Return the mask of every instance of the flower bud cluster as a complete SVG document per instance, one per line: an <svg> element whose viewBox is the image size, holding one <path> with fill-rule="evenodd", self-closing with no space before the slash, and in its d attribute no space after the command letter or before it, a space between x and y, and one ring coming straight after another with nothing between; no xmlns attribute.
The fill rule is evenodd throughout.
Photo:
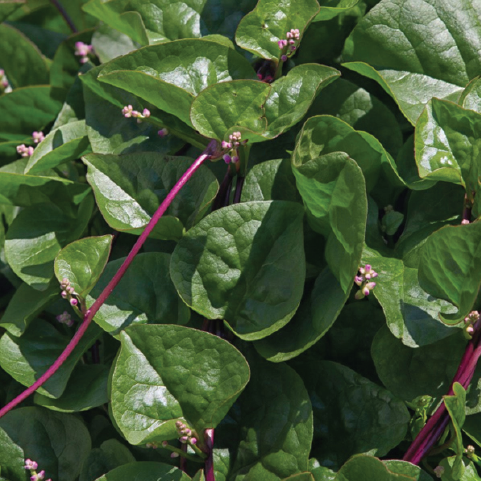
<svg viewBox="0 0 481 481"><path fill-rule="evenodd" d="M66 311L63 312L63 313L57 316L56 317L57 321L62 324L66 324L68 327L72 327L74 323L74 322L72 319L70 314Z"/></svg>
<svg viewBox="0 0 481 481"><path fill-rule="evenodd" d="M29 459L26 459L25 462L24 469L29 470L31 475L30 477L30 481L38 481L45 480L45 472L46 471L42 470L39 472L37 472L38 467L38 463ZM49 477L49 479L45 481L52 481Z"/></svg>
<svg viewBox="0 0 481 481"><path fill-rule="evenodd" d="M33 143L38 144L44 140L45 138L43 132L39 131L34 131L32 134Z"/></svg>
<svg viewBox="0 0 481 481"><path fill-rule="evenodd" d="M472 311L465 317L464 321L465 325L465 330L468 335L471 336L473 335L476 329L476 324L479 320L480 319L480 315L478 311Z"/></svg>
<svg viewBox="0 0 481 481"><path fill-rule="evenodd" d="M197 438L195 432L190 429L189 428L189 427L180 421L177 421L176 424L177 431L179 435L179 439L181 443L185 444L189 444L193 445L197 444Z"/></svg>
<svg viewBox="0 0 481 481"><path fill-rule="evenodd" d="M70 281L66 278L64 278L60 284L60 286L62 290L61 294L62 298L67 299L70 303L74 307L78 305L78 299L74 297L78 295L75 291L75 289L70 285Z"/></svg>
<svg viewBox="0 0 481 481"><path fill-rule="evenodd" d="M441 478L443 475L445 471L445 468L442 466L438 465L435 469L434 467L434 472L437 478Z"/></svg>
<svg viewBox="0 0 481 481"><path fill-rule="evenodd" d="M151 114L149 110L145 108L141 113L135 110L133 110L133 106L131 105L126 105L122 110L122 114L123 114L125 118L137 118L137 123L141 123L142 119L149 118Z"/></svg>
<svg viewBox="0 0 481 481"><path fill-rule="evenodd" d="M241 132L233 132L229 137L229 141L222 141L222 148L229 151L222 156L226 164L230 164L231 162L235 164L239 161L238 149L240 145L245 145L247 142L247 140L241 141Z"/></svg>
<svg viewBox="0 0 481 481"><path fill-rule="evenodd" d="M361 299L369 295L370 291L373 290L377 283L371 281L378 276L378 273L373 270L371 265L368 264L358 270L360 275L354 277L354 282L361 288L355 295L355 299Z"/></svg>
<svg viewBox="0 0 481 481"><path fill-rule="evenodd" d="M158 448L158 444L154 442L150 442L152 443L147 443L146 446L148 448L156 449Z"/></svg>
<svg viewBox="0 0 481 481"><path fill-rule="evenodd" d="M34 149L32 146L28 146L28 147L24 144L20 144L22 145L18 145L16 149L18 154L19 154L24 158L31 157L29 156L33 155Z"/></svg>
<svg viewBox="0 0 481 481"><path fill-rule="evenodd" d="M80 62L81 64L85 64L89 59L89 55L93 53L93 46L84 43L79 41L75 43L75 55L81 57Z"/></svg>
<svg viewBox="0 0 481 481"><path fill-rule="evenodd" d="M286 62L289 56L293 55L293 54L297 49L299 45L300 37L300 33L298 29L292 29L286 33L286 39L282 39L277 42L280 50L281 50L281 61Z"/></svg>

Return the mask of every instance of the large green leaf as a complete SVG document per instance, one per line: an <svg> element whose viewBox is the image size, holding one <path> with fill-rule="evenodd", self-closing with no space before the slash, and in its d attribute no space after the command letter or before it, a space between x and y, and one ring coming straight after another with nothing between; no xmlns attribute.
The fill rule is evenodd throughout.
<svg viewBox="0 0 481 481"><path fill-rule="evenodd" d="M71 243L59 252L55 259L54 270L59 283L65 278L69 280L71 286L82 299L87 295L97 282L101 275L109 258L113 235L106 235L101 237L87 237Z"/></svg>
<svg viewBox="0 0 481 481"><path fill-rule="evenodd" d="M131 444L143 444L149 441L158 441L177 438L175 423L178 419L185 419L201 436L205 428L215 428L224 417L249 380L249 366L239 351L226 341L208 333L184 327L168 325L145 325L131 327L121 334L121 349L112 370L111 399L112 412L116 423Z"/></svg>
<svg viewBox="0 0 481 481"><path fill-rule="evenodd" d="M90 150L85 121L81 120L76 122L71 122L50 132L41 143L37 146L29 160L26 167L25 172L32 174L42 172L69 161L78 159Z"/></svg>
<svg viewBox="0 0 481 481"><path fill-rule="evenodd" d="M9 481L25 481L25 460L24 453L21 447L14 443L3 429L0 428L0 474L3 479L7 479Z"/></svg>
<svg viewBox="0 0 481 481"><path fill-rule="evenodd" d="M190 311L180 299L170 278L169 272L170 256L164 253L156 252L138 254L116 288L96 314L94 320L106 331L115 336L127 327L133 324L184 324L188 322L190 315ZM88 299L89 306L98 297L117 271L125 259L121 258L109 263Z"/></svg>
<svg viewBox="0 0 481 481"><path fill-rule="evenodd" d="M405 461L398 460L392 459L394 460L387 460L383 461L383 464L388 467L391 472L399 474L406 475L410 477L415 481L432 481L431 476L424 471L419 467L415 465Z"/></svg>
<svg viewBox="0 0 481 481"><path fill-rule="evenodd" d="M419 280L422 288L435 297L449 301L458 307L458 313L442 315L442 319L448 324L456 324L466 317L472 309L478 294L481 282L481 257L479 253L481 246L481 223L473 223L468 225L450 226L445 226L430 236L427 240L422 249L419 268ZM443 262L442 259L449 259L449 263Z"/></svg>
<svg viewBox="0 0 481 481"><path fill-rule="evenodd" d="M477 19L481 13L481 5L475 0L461 0L454 5L448 0L431 0L424 2L397 0L381 0L359 23L346 42L343 54L343 60L353 62L344 65L377 81L395 99L405 116L414 124L427 101L434 97L457 101L464 87L480 72L481 60L477 52L481 37L481 31L478 27Z"/></svg>
<svg viewBox="0 0 481 481"><path fill-rule="evenodd" d="M65 245L79 237L84 230L89 220L92 211L93 203L91 195L83 201L78 210L78 216L73 218L66 215L55 204L36 204L21 211L9 228L5 240L5 255L12 270L26 283L37 290L46 290L54 274L54 260L57 254Z"/></svg>
<svg viewBox="0 0 481 481"><path fill-rule="evenodd" d="M308 469L308 459L311 446L313 429L313 413L308 394L300 378L293 369L284 364L272 364L252 354L247 357L252 370L252 378L237 404L238 412L235 416L239 423L239 441L236 458L231 468L229 480L238 481L250 479L255 480L261 479L277 481Z"/></svg>
<svg viewBox="0 0 481 481"><path fill-rule="evenodd" d="M30 386L49 368L64 350L71 338L60 333L57 329L47 322L41 319L34 319L21 338L17 338L6 332L0 339L0 366L17 381L25 386ZM70 376L76 364L85 352L99 336L102 331L95 325L91 325L72 353L52 377L39 388L38 392L48 397L59 398L64 391Z"/></svg>
<svg viewBox="0 0 481 481"><path fill-rule="evenodd" d="M31 136L33 131L40 131L49 123L55 119L62 106L62 97L59 98L59 92L47 86L36 86L17 89L7 94L0 96L0 110L2 113L0 120L0 139L7 140L23 140L27 137Z"/></svg>
<svg viewBox="0 0 481 481"><path fill-rule="evenodd" d="M303 299L295 316L289 324L268 338L255 343L255 347L262 356L273 362L281 362L295 357L313 345L323 336L336 320L350 293L344 293L338 281L329 268L325 268L319 275L312 291Z"/></svg>
<svg viewBox="0 0 481 481"><path fill-rule="evenodd" d="M83 422L71 415L56 413L37 407L24 407L8 412L0 421L0 427L24 454L24 459L31 459L37 462L40 470L45 470L45 476L55 480L70 481L75 481L80 473L82 465L90 450L91 442L89 433ZM25 472L23 478L14 478L14 481L26 479L27 475ZM2 478L4 473L2 463ZM20 451L16 450L17 457Z"/></svg>
<svg viewBox="0 0 481 481"><path fill-rule="evenodd" d="M232 48L212 41L200 39L187 39L168 43L155 45L141 49L110 62L101 69L98 80L123 89L140 97L162 110L178 117L190 126L190 110L193 99L205 88L216 83L245 78L256 78L255 73L249 62Z"/></svg>
<svg viewBox="0 0 481 481"><path fill-rule="evenodd" d="M181 470L168 464L144 461L125 464L114 469L97 480L100 481L122 481L126 480L135 481L190 481L191 478Z"/></svg>
<svg viewBox="0 0 481 481"><path fill-rule="evenodd" d="M2 54L1 64L13 88L24 87L31 85L35 85L48 84L48 68L47 63L37 46L18 30L7 24L0 24L0 50Z"/></svg>
<svg viewBox="0 0 481 481"><path fill-rule="evenodd" d="M181 157L173 157L152 153L139 153L120 156L111 155L89 154L82 159L88 167L87 179L94 191L98 207L108 224L114 229L139 235L148 223L160 204L178 180L192 163L192 159ZM154 236L164 239L178 239L182 236L184 227L189 228L201 218L217 192L218 184L214 176L207 168L202 166L176 197L154 229Z"/></svg>
<svg viewBox="0 0 481 481"><path fill-rule="evenodd" d="M456 307L441 299L437 299L423 290L418 281L418 269L407 267L401 259L384 257L367 248L363 254L363 263L371 265L378 275L373 293L380 303L386 317L387 324L393 335L402 340L405 345L413 348L430 344L453 334L453 330L441 322L440 315L457 313Z"/></svg>
<svg viewBox="0 0 481 481"><path fill-rule="evenodd" d="M321 7L320 11L315 18L314 22L326 21L331 19L349 10L358 4L360 0L321 0L320 3Z"/></svg>
<svg viewBox="0 0 481 481"><path fill-rule="evenodd" d="M0 21L2 22L5 20L18 9L24 5L22 4L25 4L27 0L12 0L10 1L5 1L0 4Z"/></svg>
<svg viewBox="0 0 481 481"><path fill-rule="evenodd" d="M277 42L282 39L286 39L286 33L293 29L298 29L301 37L309 24L319 12L320 8L317 0L287 0L280 3L274 0L259 0L255 9L242 19L236 31L236 43L242 48L264 58L278 61L282 53Z"/></svg>
<svg viewBox="0 0 481 481"><path fill-rule="evenodd" d="M306 156L304 151L306 144L304 133L304 129L293 157L293 169L297 185L309 214L308 219L313 229L324 235L327 240L325 256L331 270L338 280L344 292L348 293L352 286L354 277L359 267L363 247L367 214L367 203L364 179L361 169L349 156L343 153L334 153L317 157L313 151L310 158Z"/></svg>
<svg viewBox="0 0 481 481"><path fill-rule="evenodd" d="M463 108L472 110L476 112L481 113L481 80L479 77L475 77L467 86L459 99L459 103Z"/></svg>
<svg viewBox="0 0 481 481"><path fill-rule="evenodd" d="M302 295L305 272L302 226L303 210L299 204L281 201L251 202L233 205L213 212L188 232L178 244L172 256L171 273L174 284L185 303L209 319L224 319L230 328L241 338L251 340L263 338L276 331L289 322L298 307Z"/></svg>
<svg viewBox="0 0 481 481"><path fill-rule="evenodd" d="M314 414L314 437L320 440L316 452L316 457L324 466L339 467L351 456L358 453L368 453L374 455L383 456L400 443L406 434L410 416L403 402L395 397L388 391L380 387L346 367L330 361L322 361L300 372L310 396Z"/></svg>
<svg viewBox="0 0 481 481"><path fill-rule="evenodd" d="M241 127L249 131L253 132L254 136L244 135L243 130L243 140L255 141L267 129L267 121L264 110L271 87L267 83L251 80L238 80L229 82L223 82L210 86L198 95L192 103L191 116L192 125L203 135L207 137L222 140L236 127Z"/></svg>

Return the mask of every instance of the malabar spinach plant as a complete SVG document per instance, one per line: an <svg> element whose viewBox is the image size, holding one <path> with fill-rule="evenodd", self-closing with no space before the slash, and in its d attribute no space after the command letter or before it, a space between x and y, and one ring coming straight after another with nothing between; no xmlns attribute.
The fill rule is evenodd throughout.
<svg viewBox="0 0 481 481"><path fill-rule="evenodd" d="M481 162L481 4L476 0L258 0L0 0L0 221L0 480L11 481L322 481L481 480L481 365L480 285L481 281Z"/></svg>

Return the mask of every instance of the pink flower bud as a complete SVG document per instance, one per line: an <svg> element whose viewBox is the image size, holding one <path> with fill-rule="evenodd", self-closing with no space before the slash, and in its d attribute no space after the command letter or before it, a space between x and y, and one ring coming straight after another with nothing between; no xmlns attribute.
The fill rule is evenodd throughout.
<svg viewBox="0 0 481 481"><path fill-rule="evenodd" d="M67 299L67 293L65 290L61 292L61 297L65 299L66 297Z"/></svg>
<svg viewBox="0 0 481 481"><path fill-rule="evenodd" d="M170 456L171 458L175 458L179 457L179 454L176 452L172 452Z"/></svg>
<svg viewBox="0 0 481 481"><path fill-rule="evenodd" d="M466 332L471 335L474 333L474 327L470 325L470 327L469 325L466 329Z"/></svg>
<svg viewBox="0 0 481 481"><path fill-rule="evenodd" d="M180 421L177 421L175 424L178 429L182 429L185 425Z"/></svg>
<svg viewBox="0 0 481 481"><path fill-rule="evenodd" d="M73 306L77 306L78 304L78 300L74 298L70 300L70 304Z"/></svg>
<svg viewBox="0 0 481 481"><path fill-rule="evenodd" d="M191 437L190 443L194 445L197 444L197 440L194 436L192 439Z"/></svg>
<svg viewBox="0 0 481 481"><path fill-rule="evenodd" d="M230 155L226 154L223 155L223 160L224 160L226 164L229 164L230 163L232 159Z"/></svg>
<svg viewBox="0 0 481 481"><path fill-rule="evenodd" d="M42 131L39 132L35 131L32 133L33 142L37 144L43 141L45 137Z"/></svg>
<svg viewBox="0 0 481 481"><path fill-rule="evenodd" d="M149 110L145 108L142 113L143 117L147 118L150 117L151 114Z"/></svg>
<svg viewBox="0 0 481 481"><path fill-rule="evenodd" d="M282 55L281 58L282 62L286 62L288 59L289 58L285 55Z"/></svg>
<svg viewBox="0 0 481 481"><path fill-rule="evenodd" d="M168 130L165 128L162 129L158 131L158 135L162 138L168 135Z"/></svg>
<svg viewBox="0 0 481 481"><path fill-rule="evenodd" d="M231 143L226 141L222 141L221 144L222 148L224 149L228 149L232 148L232 144Z"/></svg>
<svg viewBox="0 0 481 481"><path fill-rule="evenodd" d="M169 445L168 441L163 441L162 444L163 447L167 447Z"/></svg>
<svg viewBox="0 0 481 481"><path fill-rule="evenodd" d="M237 163L239 161L239 157L237 156L233 156L232 158L232 162L235 163Z"/></svg>
<svg viewBox="0 0 481 481"><path fill-rule="evenodd" d="M362 290L362 292L364 296L368 296L370 292L369 288L366 285Z"/></svg>
<svg viewBox="0 0 481 481"><path fill-rule="evenodd" d="M279 49L284 49L287 45L287 40L279 40L278 43Z"/></svg>
<svg viewBox="0 0 481 481"><path fill-rule="evenodd" d="M188 438L187 436L183 436L179 438L179 441L184 444L188 442Z"/></svg>
<svg viewBox="0 0 481 481"><path fill-rule="evenodd" d="M24 469L29 470L36 470L38 467L38 463L29 459L26 459Z"/></svg>
<svg viewBox="0 0 481 481"><path fill-rule="evenodd" d="M471 222L467 219L463 219L461 223L463 225L471 224L469 223Z"/></svg>

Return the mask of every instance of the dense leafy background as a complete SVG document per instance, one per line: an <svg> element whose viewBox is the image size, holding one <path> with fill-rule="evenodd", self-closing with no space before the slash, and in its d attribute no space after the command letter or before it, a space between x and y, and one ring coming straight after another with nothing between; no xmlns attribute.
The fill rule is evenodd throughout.
<svg viewBox="0 0 481 481"><path fill-rule="evenodd" d="M0 0L0 131L0 406L6 404L43 374L65 348L80 322L81 312L94 304L168 193L210 140L225 141L236 131L249 143L239 148L240 164L226 166L221 158L205 162L177 196L67 361L35 394L0 420L0 481L27 481L31 474L23 467L27 458L36 460L51 481L202 481L204 461L190 446L186 464L169 455L181 446L175 422L186 423L205 450L205 429L214 429L213 470L217 481L430 481L437 466L444 468L443 481L479 481L479 459L463 452L468 443L481 450L481 367L466 392L458 384L445 402L451 421L439 444L421 467L400 460L413 439L446 395L467 344L463 318L480 307L481 263L480 190L481 113L480 0L176 0L65 0L61 2L78 31L73 33L53 3L46 0ZM367 263L378 273L372 293L359 301L353 276ZM73 307L61 297L59 283L68 278L80 305ZM294 28L300 32L295 51L281 52L278 44ZM120 111L127 105L151 115L138 122ZM93 51L81 61L77 42L93 45ZM21 157L22 145L34 147L32 156ZM36 145L32 132L42 131L46 138Z"/></svg>

